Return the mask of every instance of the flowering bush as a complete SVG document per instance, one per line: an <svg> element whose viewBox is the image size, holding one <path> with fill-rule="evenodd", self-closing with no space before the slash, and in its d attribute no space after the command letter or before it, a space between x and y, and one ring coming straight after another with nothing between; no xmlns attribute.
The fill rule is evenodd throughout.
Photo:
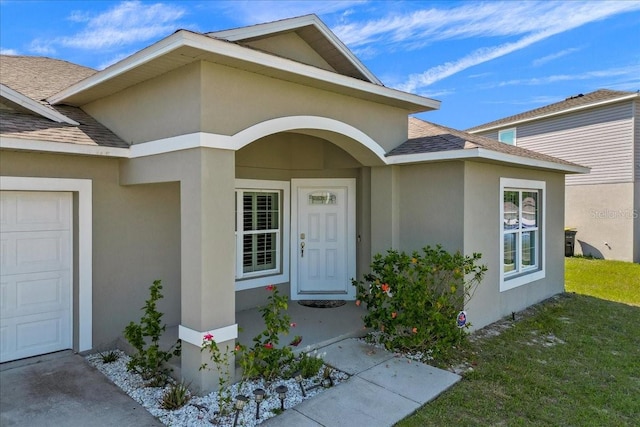
<svg viewBox="0 0 640 427"><path fill-rule="evenodd" d="M384 257L377 253L371 266L372 272L364 276L364 281L351 281L357 290L357 306L362 302L366 304L368 312L364 317L365 326L377 329L377 333L372 335L389 350L420 352L436 357L447 355L457 343L465 339L465 334L458 330L456 316L482 279L486 270L485 265L476 265L482 255L475 253L471 256L464 256L458 252L453 255L447 252L439 245L434 248L427 246L420 253L416 251L410 255L390 249Z"/></svg>
<svg viewBox="0 0 640 427"><path fill-rule="evenodd" d="M283 366L289 364L293 359L293 353L290 347L286 346L282 348L278 347L280 334L288 335L291 327L295 327L290 318L285 312L288 307L288 297L279 295L278 288L271 284L265 288L270 293L266 306L260 308L261 315L265 324L265 330L253 338L253 346L249 348L240 344L236 347L241 355L239 362L243 372L243 379L262 377L266 380L271 380L280 374ZM294 341L299 339L298 343L303 339L297 336Z"/></svg>

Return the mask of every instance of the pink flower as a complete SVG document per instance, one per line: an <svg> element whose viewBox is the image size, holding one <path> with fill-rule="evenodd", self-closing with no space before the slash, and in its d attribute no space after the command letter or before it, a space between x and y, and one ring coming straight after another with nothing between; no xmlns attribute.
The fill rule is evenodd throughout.
<svg viewBox="0 0 640 427"><path fill-rule="evenodd" d="M392 312L391 315L392 319L395 319L397 316L397 312Z"/></svg>
<svg viewBox="0 0 640 427"><path fill-rule="evenodd" d="M269 285L264 288L268 291L274 291L276 289L275 285Z"/></svg>
<svg viewBox="0 0 640 427"><path fill-rule="evenodd" d="M415 326L412 330L412 331L414 334L418 332L418 330Z"/></svg>
<svg viewBox="0 0 640 427"><path fill-rule="evenodd" d="M212 341L214 337L212 334L208 333L204 335L204 341Z"/></svg>
<svg viewBox="0 0 640 427"><path fill-rule="evenodd" d="M360 300L356 300L356 303L355 301L356 306L360 306L361 302Z"/></svg>
<svg viewBox="0 0 640 427"><path fill-rule="evenodd" d="M239 344L235 346L235 351L239 351L241 350L241 346Z"/></svg>
<svg viewBox="0 0 640 427"><path fill-rule="evenodd" d="M268 349L272 349L273 348L273 344L271 343L268 343L264 344L264 347Z"/></svg>
<svg viewBox="0 0 640 427"><path fill-rule="evenodd" d="M292 322L291 324L290 322L290 327L294 327L294 328L298 325L294 322Z"/></svg>

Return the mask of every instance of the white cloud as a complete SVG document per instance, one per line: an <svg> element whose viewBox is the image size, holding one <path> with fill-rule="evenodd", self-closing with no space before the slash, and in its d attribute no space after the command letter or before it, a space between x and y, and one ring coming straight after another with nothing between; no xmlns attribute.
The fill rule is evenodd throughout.
<svg viewBox="0 0 640 427"><path fill-rule="evenodd" d="M14 49L4 48L0 48L0 54L5 55L19 55L19 53L18 51Z"/></svg>
<svg viewBox="0 0 640 427"><path fill-rule="evenodd" d="M28 50L32 53L39 55L53 55L56 53L56 49L52 46L52 42L50 40L34 39L29 45Z"/></svg>
<svg viewBox="0 0 640 427"><path fill-rule="evenodd" d="M516 79L500 82L492 87L519 86L523 86L542 85L566 81L601 79L607 79L616 78L629 79L637 82L640 75L640 65L637 64L624 67L610 68L611 69L589 71L575 74L559 74L536 78L522 79Z"/></svg>
<svg viewBox="0 0 640 427"><path fill-rule="evenodd" d="M546 63L562 57L566 56L570 54L581 50L581 48L569 48L545 56L532 61L532 65L536 66L540 66Z"/></svg>
<svg viewBox="0 0 640 427"><path fill-rule="evenodd" d="M398 89L414 91L466 69L522 49L549 37L620 13L640 9L640 1L575 1L567 2L537 1L533 2L465 2L454 8L430 8L403 14L395 13L372 21L344 23L333 28L334 32L348 45L355 49L362 49L371 44L375 44L379 52L401 48L405 50L417 49L437 41L456 39L521 37L517 40L478 49L458 59L430 68L423 73L411 75Z"/></svg>
<svg viewBox="0 0 640 427"><path fill-rule="evenodd" d="M349 14L349 8L367 2L363 0L311 1L310 0L286 1L279 0L265 1L242 1L218 2L210 3L217 9L247 25L274 21L282 19L300 16L313 13L320 15L341 12L346 16Z"/></svg>

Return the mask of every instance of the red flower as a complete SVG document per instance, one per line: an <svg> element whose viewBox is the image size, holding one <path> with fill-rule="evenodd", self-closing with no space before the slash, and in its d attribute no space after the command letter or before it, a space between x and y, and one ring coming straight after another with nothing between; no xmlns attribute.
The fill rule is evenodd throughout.
<svg viewBox="0 0 640 427"><path fill-rule="evenodd" d="M273 344L271 343L268 343L264 344L264 347L268 349L272 349L273 348Z"/></svg>
<svg viewBox="0 0 640 427"><path fill-rule="evenodd" d="M268 291L274 291L276 289L275 285L269 285L264 288Z"/></svg>
<svg viewBox="0 0 640 427"><path fill-rule="evenodd" d="M381 287L382 291L386 293L389 292L390 288L390 286L389 285L385 283L386 284L382 284Z"/></svg>
<svg viewBox="0 0 640 427"><path fill-rule="evenodd" d="M290 322L290 327L294 327L294 328L298 325L294 322L292 322L291 324Z"/></svg>
<svg viewBox="0 0 640 427"><path fill-rule="evenodd" d="M204 341L212 341L214 337L212 334L208 333L204 335Z"/></svg>
<svg viewBox="0 0 640 427"><path fill-rule="evenodd" d="M235 351L239 351L241 350L241 346L239 344L235 346Z"/></svg>
<svg viewBox="0 0 640 427"><path fill-rule="evenodd" d="M356 303L355 301L356 306L360 306L361 302L360 300L356 300Z"/></svg>
<svg viewBox="0 0 640 427"><path fill-rule="evenodd" d="M417 328L415 326L412 330L412 331L414 334L418 332Z"/></svg>

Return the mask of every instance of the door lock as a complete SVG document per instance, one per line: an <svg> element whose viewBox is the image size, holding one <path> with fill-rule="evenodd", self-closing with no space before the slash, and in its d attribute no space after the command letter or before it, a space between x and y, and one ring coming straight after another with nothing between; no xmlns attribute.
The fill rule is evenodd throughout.
<svg viewBox="0 0 640 427"><path fill-rule="evenodd" d="M301 249L301 258L305 257L304 256L304 253L305 243L303 242L302 241L300 245Z"/></svg>

